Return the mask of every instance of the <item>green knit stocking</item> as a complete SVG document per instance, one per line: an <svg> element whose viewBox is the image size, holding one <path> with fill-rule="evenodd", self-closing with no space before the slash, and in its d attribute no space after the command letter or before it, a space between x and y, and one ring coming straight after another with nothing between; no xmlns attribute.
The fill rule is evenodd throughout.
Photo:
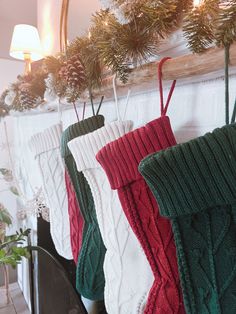
<svg viewBox="0 0 236 314"><path fill-rule="evenodd" d="M97 221L94 203L91 191L89 185L82 172L77 172L76 164L66 144L73 139L91 132L103 126L104 124L104 116L95 116L77 123L71 126L65 130L62 136L61 151L67 167L70 177L75 189L76 195L79 201L80 209L84 219L83 240L82 246L78 257L76 285L79 293L86 298L93 300L102 300L104 297L104 288L105 280L104 282L103 264L105 252L105 248L101 237Z"/></svg>
<svg viewBox="0 0 236 314"><path fill-rule="evenodd" d="M187 313L196 314L236 314L236 308L236 124L232 124L189 142L152 155L141 162L140 170L153 192L159 204L161 214L171 220L176 243L179 269L184 296L185 305Z"/></svg>

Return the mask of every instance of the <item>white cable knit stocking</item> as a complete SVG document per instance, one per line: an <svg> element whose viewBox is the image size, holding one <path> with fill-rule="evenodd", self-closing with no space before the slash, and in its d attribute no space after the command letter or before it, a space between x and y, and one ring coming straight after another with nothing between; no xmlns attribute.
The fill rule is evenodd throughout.
<svg viewBox="0 0 236 314"><path fill-rule="evenodd" d="M52 238L56 249L59 255L60 255L67 259L72 259L72 254L70 236L70 229L68 209L68 203L65 182L65 169L60 152L60 141L62 132L62 128L60 124L51 127L42 132L37 134L32 137L29 143L31 149L34 153L39 167L42 178L42 183L46 200L50 210L50 229Z"/></svg>
<svg viewBox="0 0 236 314"><path fill-rule="evenodd" d="M102 237L107 250L104 263L105 283L105 299L106 309L109 314L132 314L143 313L147 297L153 281L153 276L149 265L139 243L130 227L122 208L116 191L111 190L106 174L100 166L95 157L98 151L105 145L110 142L115 140L131 130L133 122L129 121L121 122L117 121L107 125L89 134L77 138L71 141L68 145L76 162L78 171L83 171L92 191L99 226Z"/></svg>

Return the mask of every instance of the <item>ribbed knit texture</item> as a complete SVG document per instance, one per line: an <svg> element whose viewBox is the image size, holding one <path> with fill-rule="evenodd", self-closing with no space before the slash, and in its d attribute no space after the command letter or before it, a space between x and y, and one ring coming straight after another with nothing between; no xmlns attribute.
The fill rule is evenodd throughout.
<svg viewBox="0 0 236 314"><path fill-rule="evenodd" d="M81 136L94 131L104 125L104 117L99 115L87 119L72 125L63 132L61 144L61 152L66 164L67 169L76 193L80 210L84 219L83 236L82 246L78 257L76 286L79 293L86 298L93 300L102 300L104 297L104 284L105 286L104 277L103 266L105 251L105 247L102 240L97 221L94 202L90 188L88 183L82 172L77 172L76 164L72 155L67 145L71 140L79 136Z"/></svg>
<svg viewBox="0 0 236 314"><path fill-rule="evenodd" d="M123 211L116 191L111 190L110 185L105 173L97 161L95 157L98 151L105 145L110 142L115 140L131 130L132 126L132 121L127 121L121 122L117 121L107 125L87 135L79 137L71 141L68 145L75 159L78 170L83 172L90 185L95 203L95 207L99 226L104 243L107 249L104 262L105 286L105 301L106 309L109 314L133 314L142 313L147 299L147 292L151 287L153 280L153 276L149 265L139 243L132 230Z"/></svg>
<svg viewBox="0 0 236 314"><path fill-rule="evenodd" d="M77 265L78 259L78 255L82 245L83 227L84 221L82 215L80 211L79 206L74 189L69 176L66 169L65 174L65 179L67 192L68 200L68 208L70 224L70 225L71 247L74 260L74 261Z"/></svg>
<svg viewBox="0 0 236 314"><path fill-rule="evenodd" d="M53 241L58 254L67 259L72 259L72 252L70 238L70 231L68 209L68 202L64 177L65 168L60 153L60 143L62 131L62 126L59 124L51 127L42 132L32 136L29 145L34 154L38 164L42 179L42 184L45 196L50 212L50 229Z"/></svg>
<svg viewBox="0 0 236 314"><path fill-rule="evenodd" d="M145 313L167 314L178 313L184 313L183 305L177 266L176 251L172 233L171 226L168 220L160 216L156 200L142 177L138 171L139 162L146 156L158 150L163 149L176 144L175 139L173 135L168 117L164 116L149 123L145 126L127 134L115 141L105 146L97 155L98 160L105 170L110 182L112 189L118 189L119 197L125 213L130 223L144 250L153 272L155 279L149 295L147 304L145 309Z"/></svg>
<svg viewBox="0 0 236 314"><path fill-rule="evenodd" d="M187 313L196 314L236 314L236 125L234 124L214 131L189 142L166 150L148 157L140 164L140 170L147 181L158 201L162 215L172 220L173 229L177 248L179 269L181 276L181 281L184 293L184 299Z"/></svg>

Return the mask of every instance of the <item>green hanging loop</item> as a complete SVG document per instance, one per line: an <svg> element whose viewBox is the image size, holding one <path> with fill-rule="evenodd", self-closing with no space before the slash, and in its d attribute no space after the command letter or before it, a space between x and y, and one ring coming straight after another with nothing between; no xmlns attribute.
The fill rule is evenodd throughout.
<svg viewBox="0 0 236 314"><path fill-rule="evenodd" d="M89 89L89 95L92 108L93 116L95 116L95 112L93 100L93 97L92 92L90 87Z"/></svg>
<svg viewBox="0 0 236 314"><path fill-rule="evenodd" d="M227 126L230 122L229 115L229 70L230 52L230 45L228 44L229 45L225 45L225 112L226 122ZM236 119L236 101L235 99L234 107L231 119L231 123L234 123Z"/></svg>
<svg viewBox="0 0 236 314"><path fill-rule="evenodd" d="M225 45L225 117L226 125L230 124L229 123L229 55L230 45Z"/></svg>
<svg viewBox="0 0 236 314"><path fill-rule="evenodd" d="M233 112L232 114L231 123L235 123L236 117L236 100L235 100Z"/></svg>

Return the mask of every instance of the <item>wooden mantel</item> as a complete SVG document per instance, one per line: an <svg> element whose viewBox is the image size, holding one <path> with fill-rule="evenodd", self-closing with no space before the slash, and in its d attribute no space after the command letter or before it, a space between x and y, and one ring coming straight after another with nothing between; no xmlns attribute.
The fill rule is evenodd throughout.
<svg viewBox="0 0 236 314"><path fill-rule="evenodd" d="M183 85L224 77L224 48L209 48L204 54L187 54L171 59L164 63L163 68L163 73L164 85L169 85L171 80L177 79L177 85ZM157 70L158 62L152 62L133 69L129 76L128 82L124 84L120 81L116 79L117 93L118 97L126 96L129 89L131 90L132 95L146 92L156 90L158 89L157 78ZM103 79L103 80L101 89L93 91L94 100L95 104L100 102L101 96L105 95L105 102L114 99L113 87L112 86L114 76L108 76ZM33 115L58 110L58 98L49 102L44 111L43 106L40 111L32 110L26 112L13 114L11 115ZM230 75L236 75L236 43L231 46L230 53ZM61 101L61 110L65 110L73 108L70 104L65 101ZM88 92L78 101L78 106L82 105L84 101L88 102Z"/></svg>
<svg viewBox="0 0 236 314"><path fill-rule="evenodd" d="M216 48L209 48L204 54L191 54L185 55L168 60L163 66L163 79L167 81L177 79L179 84L192 83L216 78L224 75L224 49L215 47ZM128 82L124 85L120 80L116 80L117 90L118 96L125 96L129 88L134 92L142 92L157 88L157 68L158 62L152 62L134 69L130 74ZM113 93L112 84L113 76L109 76L103 80L102 88L94 92L95 99L104 95L106 100L113 97ZM230 53L230 66L231 74L236 74L236 44L231 46Z"/></svg>

